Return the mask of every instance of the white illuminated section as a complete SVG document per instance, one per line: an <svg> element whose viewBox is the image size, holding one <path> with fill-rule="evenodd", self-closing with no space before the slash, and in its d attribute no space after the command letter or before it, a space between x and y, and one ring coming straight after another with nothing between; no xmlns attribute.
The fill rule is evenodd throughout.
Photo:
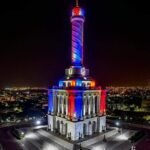
<svg viewBox="0 0 150 150"><path fill-rule="evenodd" d="M91 149L92 150L106 150L105 145L99 145L101 146L96 146Z"/></svg>
<svg viewBox="0 0 150 150"><path fill-rule="evenodd" d="M27 133L24 138L27 139L38 139L38 136L35 134L31 132L32 133Z"/></svg>
<svg viewBox="0 0 150 150"><path fill-rule="evenodd" d="M49 143L45 143L42 150L59 150L57 147Z"/></svg>
<svg viewBox="0 0 150 150"><path fill-rule="evenodd" d="M73 73L73 71L70 67L69 71L69 75L72 75Z"/></svg>
<svg viewBox="0 0 150 150"><path fill-rule="evenodd" d="M76 113L74 113L74 118L76 118Z"/></svg>
<svg viewBox="0 0 150 150"><path fill-rule="evenodd" d="M40 125L41 123L40 119L39 121L38 119L36 122L36 125Z"/></svg>
<svg viewBox="0 0 150 150"><path fill-rule="evenodd" d="M86 107L84 103L84 110L83 108L84 113L84 117L86 113Z"/></svg>
<svg viewBox="0 0 150 150"><path fill-rule="evenodd" d="M128 136L124 134L117 136L116 139L121 140L128 140Z"/></svg>
<svg viewBox="0 0 150 150"><path fill-rule="evenodd" d="M86 72L85 68L82 68L81 71L82 76L85 76Z"/></svg>
<svg viewBox="0 0 150 150"><path fill-rule="evenodd" d="M116 124L116 126L120 126L120 123L118 121L114 124Z"/></svg>

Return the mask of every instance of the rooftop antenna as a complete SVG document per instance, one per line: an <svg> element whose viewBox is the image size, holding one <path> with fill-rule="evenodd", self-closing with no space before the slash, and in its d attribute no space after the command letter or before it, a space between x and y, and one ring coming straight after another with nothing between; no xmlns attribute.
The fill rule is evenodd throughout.
<svg viewBox="0 0 150 150"><path fill-rule="evenodd" d="M79 7L79 2L80 1L76 0L76 7Z"/></svg>

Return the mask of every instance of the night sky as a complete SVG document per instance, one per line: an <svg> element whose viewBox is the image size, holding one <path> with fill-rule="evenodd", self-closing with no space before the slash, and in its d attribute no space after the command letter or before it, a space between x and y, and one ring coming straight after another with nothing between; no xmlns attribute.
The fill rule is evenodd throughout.
<svg viewBox="0 0 150 150"><path fill-rule="evenodd" d="M70 19L71 9L73 6L73 0L32 0L28 1L22 0L7 0L3 1L0 1L0 87L17 86L51 86L57 82L64 74L64 69L70 66L71 62L71 30ZM135 0L118 0L114 1L110 0L80 0L80 3L86 11L85 33L84 40L84 65L89 68L92 76L96 79L99 85L147 85L150 81L150 11L148 1L146 0L139 1Z"/></svg>

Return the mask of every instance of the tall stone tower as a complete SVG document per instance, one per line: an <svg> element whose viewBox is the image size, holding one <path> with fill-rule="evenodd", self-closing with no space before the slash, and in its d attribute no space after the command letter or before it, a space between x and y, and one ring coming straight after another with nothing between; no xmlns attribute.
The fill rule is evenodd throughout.
<svg viewBox="0 0 150 150"><path fill-rule="evenodd" d="M105 103L106 97L106 92L99 87L97 87L94 79L89 76L89 69L86 69L83 64L83 51L84 47L83 42L84 24L85 20L84 11L77 3L75 7L72 10L71 22L72 26L72 64L70 68L66 69L64 78L58 82L58 86L55 86L49 90L48 94L49 98L48 100L49 104L48 111L48 127L50 131L56 134L60 134L71 140L75 141L86 137L103 131L106 127L106 107L105 109L106 101Z"/></svg>

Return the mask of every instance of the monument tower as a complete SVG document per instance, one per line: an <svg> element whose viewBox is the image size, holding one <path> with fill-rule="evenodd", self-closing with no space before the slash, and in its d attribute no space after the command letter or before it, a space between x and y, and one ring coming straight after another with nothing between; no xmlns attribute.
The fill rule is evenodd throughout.
<svg viewBox="0 0 150 150"><path fill-rule="evenodd" d="M48 99L48 127L51 132L57 133L62 135L71 140L75 141L90 135L101 132L106 129L106 107L105 109L106 101L105 103L106 97L106 92L99 87L97 87L94 79L89 76L89 69L85 68L83 63L84 41L83 37L84 33L84 24L85 20L84 11L79 5L77 0L76 5L72 10L71 22L72 26L72 56L71 60L72 64L71 64L70 68L66 69L64 78L59 81L58 86L53 86L55 87L49 89L48 94L49 98Z"/></svg>

